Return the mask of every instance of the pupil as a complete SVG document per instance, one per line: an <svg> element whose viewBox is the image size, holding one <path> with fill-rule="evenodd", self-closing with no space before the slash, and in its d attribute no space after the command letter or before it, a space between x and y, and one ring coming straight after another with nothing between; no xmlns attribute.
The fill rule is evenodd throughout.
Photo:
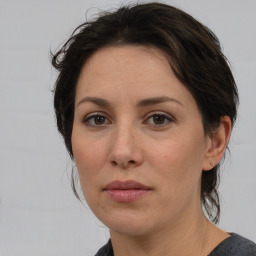
<svg viewBox="0 0 256 256"><path fill-rule="evenodd" d="M95 123L98 124L103 124L105 120L105 117L101 116L96 116L95 119Z"/></svg>
<svg viewBox="0 0 256 256"><path fill-rule="evenodd" d="M161 115L155 115L153 118L155 124L163 124L165 120L165 117Z"/></svg>

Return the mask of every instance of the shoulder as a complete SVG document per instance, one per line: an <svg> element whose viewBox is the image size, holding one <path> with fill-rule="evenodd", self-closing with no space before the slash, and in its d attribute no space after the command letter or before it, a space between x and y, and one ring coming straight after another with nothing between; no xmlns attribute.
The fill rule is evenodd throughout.
<svg viewBox="0 0 256 256"><path fill-rule="evenodd" d="M231 233L231 236L226 239L217 246L209 255L210 256L256 256L256 244L248 239L234 233Z"/></svg>
<svg viewBox="0 0 256 256"><path fill-rule="evenodd" d="M209 255L210 256L256 256L256 244L248 239L245 238L237 234L233 233L232 232L231 236L226 239L217 246ZM95 256L113 256L113 250L111 242L109 239L108 243L99 249Z"/></svg>
<svg viewBox="0 0 256 256"><path fill-rule="evenodd" d="M95 256L114 256L113 254L113 250L111 242L111 240L109 240L107 244L106 243L103 247L102 246L96 254Z"/></svg>

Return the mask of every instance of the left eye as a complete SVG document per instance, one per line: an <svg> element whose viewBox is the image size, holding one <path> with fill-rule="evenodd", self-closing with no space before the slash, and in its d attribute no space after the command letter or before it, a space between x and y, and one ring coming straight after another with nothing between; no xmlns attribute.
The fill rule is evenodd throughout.
<svg viewBox="0 0 256 256"><path fill-rule="evenodd" d="M143 123L145 123L157 126L163 126L168 124L174 120L169 116L165 114L161 113L156 113L147 118L145 122Z"/></svg>
<svg viewBox="0 0 256 256"><path fill-rule="evenodd" d="M85 120L83 120L83 123L87 126L101 126L106 124L110 124L109 123L108 119L104 116L99 114L93 114L95 115L91 115L85 118Z"/></svg>

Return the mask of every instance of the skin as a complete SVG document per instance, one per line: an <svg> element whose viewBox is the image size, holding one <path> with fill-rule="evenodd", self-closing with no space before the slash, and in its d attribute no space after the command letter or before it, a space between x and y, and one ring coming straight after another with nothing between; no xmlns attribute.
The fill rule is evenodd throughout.
<svg viewBox="0 0 256 256"><path fill-rule="evenodd" d="M208 171L221 160L228 142L231 126L229 117L223 117L219 129L210 136L204 133L201 114L193 97L174 75L167 60L161 52L154 48L139 46L121 46L100 49L87 61L81 71L76 90L74 119L72 137L72 147L83 193L88 204L96 216L109 228L115 256L130 255L183 255L207 255L215 246L229 235L211 224L204 216L201 205L200 196L200 187L202 170ZM137 200L127 203L114 202L103 189L106 185L115 180L135 180L151 188L147 194ZM168 101L141 103L144 99L170 97ZM104 99L107 104L101 104ZM102 100L95 100L96 96ZM94 116L99 115L99 120ZM155 121L160 119L160 123Z"/></svg>

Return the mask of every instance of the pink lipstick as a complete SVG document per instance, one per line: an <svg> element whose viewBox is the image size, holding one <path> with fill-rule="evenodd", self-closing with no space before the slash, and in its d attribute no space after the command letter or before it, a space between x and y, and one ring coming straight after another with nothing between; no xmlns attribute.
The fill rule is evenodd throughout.
<svg viewBox="0 0 256 256"><path fill-rule="evenodd" d="M152 190L148 187L138 182L131 180L123 181L125 182L116 180L108 184L104 189L105 192L109 195L111 199L117 202L129 202L134 201L140 198L151 191Z"/></svg>

